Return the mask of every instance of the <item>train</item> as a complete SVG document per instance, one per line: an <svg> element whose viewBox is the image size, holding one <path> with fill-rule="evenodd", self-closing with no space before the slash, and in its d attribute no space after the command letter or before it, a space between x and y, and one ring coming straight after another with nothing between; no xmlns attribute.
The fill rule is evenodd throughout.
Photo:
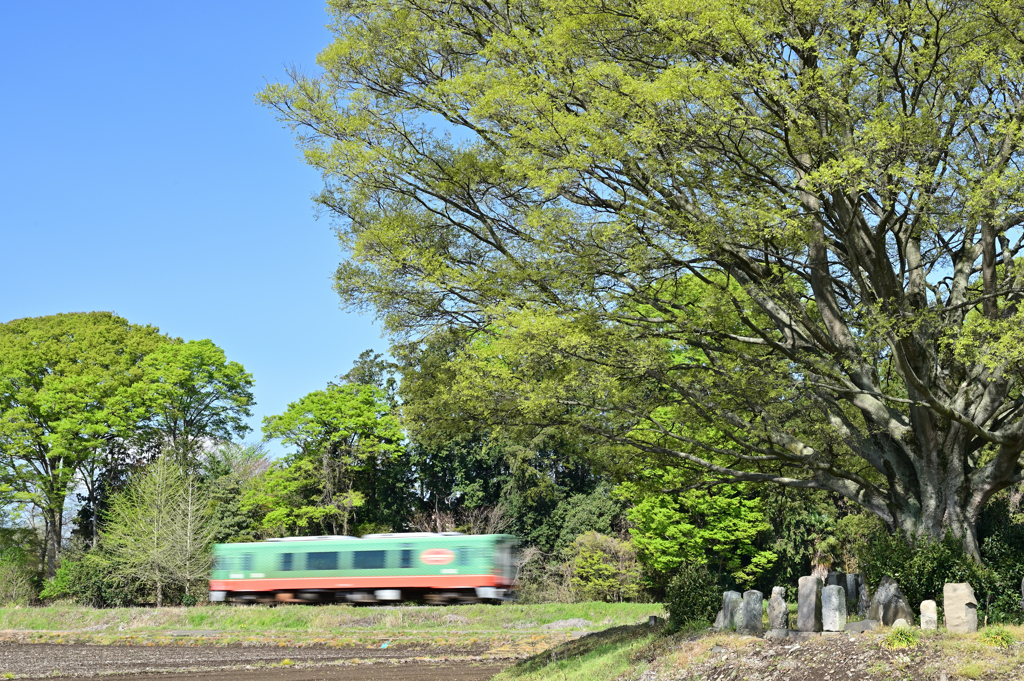
<svg viewBox="0 0 1024 681"><path fill-rule="evenodd" d="M514 599L516 586L513 556L516 538L506 534L470 535L454 532L408 532L365 535L359 538L347 536L290 537L248 543L216 544L213 549L214 561L209 582L209 597L212 602L244 603L321 603L379 604L413 601L434 605L489 602L496 603Z"/></svg>

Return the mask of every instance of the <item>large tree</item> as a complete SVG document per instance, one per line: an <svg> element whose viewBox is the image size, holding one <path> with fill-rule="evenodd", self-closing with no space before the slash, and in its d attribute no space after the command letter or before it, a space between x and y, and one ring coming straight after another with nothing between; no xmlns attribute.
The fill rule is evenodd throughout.
<svg viewBox="0 0 1024 681"><path fill-rule="evenodd" d="M977 557L976 520L991 495L1021 479L1024 403L1021 397L1024 270L1021 265L1024 10L1012 0L931 0L702 2L693 0L501 0L490 2L423 0L334 0L329 3L335 40L319 57L322 73L268 86L261 98L295 129L307 159L327 180L317 202L338 220L339 236L352 257L337 270L337 289L347 304L378 309L391 332L416 339L443 327L462 329L468 337L451 390L505 423L563 423L712 474L711 478L830 490L853 500L908 534L933 537L951 529ZM691 437L681 425L704 422L715 438Z"/></svg>
<svg viewBox="0 0 1024 681"><path fill-rule="evenodd" d="M214 443L221 443L244 437L250 430L244 419L251 416L253 378L240 363L227 360L224 351L209 339L199 341L173 342L162 345L146 357L142 363L142 378L129 389L122 391L121 397L136 410L141 425L137 435L155 441L167 448L184 464L194 468L198 463L198 456Z"/></svg>
<svg viewBox="0 0 1024 681"><path fill-rule="evenodd" d="M383 391L374 386L353 384L332 385L323 390L315 391L290 404L283 414L266 417L263 424L264 436L296 447L296 452L272 465L259 483L244 492L243 507L262 513L261 528L272 534L299 531L322 531L332 534L347 534L354 510L364 503L366 495L355 486L358 472L400 455L402 434L397 417L392 413Z"/></svg>
<svg viewBox="0 0 1024 681"><path fill-rule="evenodd" d="M20 498L37 506L44 520L44 548L47 571L51 577L58 564L64 529L65 500L81 479L80 475L101 458L118 428L127 427L125 413L115 406L117 393L138 380L142 374L141 363L147 354L169 340L151 326L138 326L107 312L65 314L16 320L0 325L0 474Z"/></svg>

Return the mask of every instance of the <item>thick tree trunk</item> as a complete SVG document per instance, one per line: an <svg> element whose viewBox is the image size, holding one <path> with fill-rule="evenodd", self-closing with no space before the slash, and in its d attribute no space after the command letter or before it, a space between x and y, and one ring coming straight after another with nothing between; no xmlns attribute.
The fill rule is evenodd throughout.
<svg viewBox="0 0 1024 681"><path fill-rule="evenodd" d="M44 512L44 523L45 527L44 536L45 568L47 577L51 578L55 575L60 562L62 534L62 513L53 510Z"/></svg>

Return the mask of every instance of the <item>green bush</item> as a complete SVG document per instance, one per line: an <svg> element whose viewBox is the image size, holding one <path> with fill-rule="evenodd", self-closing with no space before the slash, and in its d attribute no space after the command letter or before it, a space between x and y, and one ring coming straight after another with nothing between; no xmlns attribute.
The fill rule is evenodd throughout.
<svg viewBox="0 0 1024 681"><path fill-rule="evenodd" d="M1021 603L1020 585L1024 574L1024 529L1019 525L1008 524L986 538L981 545L982 561L980 565L965 554L960 540L949 533L941 541L909 540L899 534L879 532L862 545L858 559L869 585L875 587L886 574L895 579L909 602L915 604L927 599L934 599L941 604L944 583L966 582L971 584L978 602L980 621L995 623L1020 623L1024 618Z"/></svg>
<svg viewBox="0 0 1024 681"><path fill-rule="evenodd" d="M113 562L96 550L63 558L53 578L47 580L39 596L44 601L68 600L84 605L96 607L125 607L147 602L150 598L150 592L141 581L124 575Z"/></svg>
<svg viewBox="0 0 1024 681"><path fill-rule="evenodd" d="M979 638L983 642L994 647L1008 648L1012 647L1016 642L1016 637L1007 628L1000 626L986 627L982 632Z"/></svg>
<svg viewBox="0 0 1024 681"><path fill-rule="evenodd" d="M591 531L578 536L567 550L569 557L566 565L570 575L569 583L578 601L596 601L619 602L636 600L640 593L640 569L632 543Z"/></svg>
<svg viewBox="0 0 1024 681"><path fill-rule="evenodd" d="M721 593L717 577L709 571L706 565L686 563L678 568L667 589L665 605L669 615L669 626L672 631L687 625L703 625L712 623L721 602Z"/></svg>

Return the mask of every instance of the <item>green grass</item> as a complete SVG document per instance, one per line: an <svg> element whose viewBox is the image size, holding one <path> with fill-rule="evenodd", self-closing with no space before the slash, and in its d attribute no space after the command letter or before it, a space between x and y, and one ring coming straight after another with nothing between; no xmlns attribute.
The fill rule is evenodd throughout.
<svg viewBox="0 0 1024 681"><path fill-rule="evenodd" d="M212 605L192 607L98 609L66 605L26 608L0 608L0 630L59 631L157 632L164 630L212 630L234 632L316 633L430 631L540 631L542 626L558 620L578 618L588 620L591 625L577 628L592 631L646 621L649 615L666 616L661 604L583 603L579 604L503 605L471 605L436 607L359 607L343 605L315 606L294 605L237 607L222 605Z"/></svg>
<svg viewBox="0 0 1024 681"><path fill-rule="evenodd" d="M659 636L644 625L615 628L566 643L523 661L493 677L492 681L514 681L527 678L531 681L611 681L628 671L634 676L643 672L646 664L637 660L637 655Z"/></svg>
<svg viewBox="0 0 1024 681"><path fill-rule="evenodd" d="M894 650L911 648L917 646L920 640L920 631L908 626L901 626L890 629L880 640L880 645L889 650Z"/></svg>
<svg viewBox="0 0 1024 681"><path fill-rule="evenodd" d="M1010 648L1016 641L1016 637L1007 628L1000 626L994 626L990 627L986 627L977 638L988 645L1003 648Z"/></svg>

